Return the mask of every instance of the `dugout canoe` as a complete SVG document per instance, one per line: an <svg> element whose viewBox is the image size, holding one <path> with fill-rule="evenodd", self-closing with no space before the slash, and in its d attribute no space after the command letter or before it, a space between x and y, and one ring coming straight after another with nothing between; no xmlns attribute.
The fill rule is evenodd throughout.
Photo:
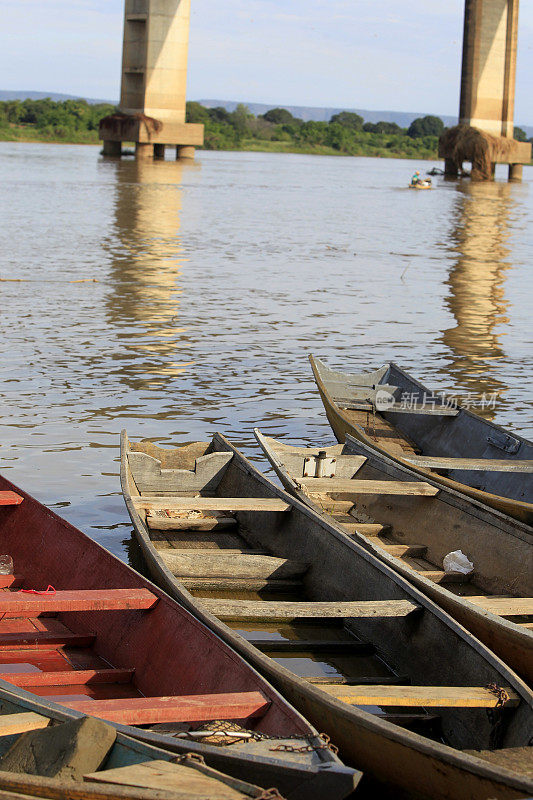
<svg viewBox="0 0 533 800"><path fill-rule="evenodd" d="M320 513L325 514L342 530L391 566L435 601L513 668L529 685L533 685L533 532L530 527L429 479L423 481L418 473L348 435L344 445L293 446L264 435L256 429L257 440L285 488ZM443 559L447 554L460 549L474 565L474 572L466 575L443 571Z"/></svg>
<svg viewBox="0 0 533 800"><path fill-rule="evenodd" d="M209 766L266 788L276 787L286 798L320 797L324 791L341 798L351 791L359 776L343 766L312 727L273 687L212 631L178 603L87 536L7 480L0 477L0 551L13 557L15 575L0 575L0 678L37 696L42 703L50 700L70 709L106 720L127 734L177 753L196 752L203 756ZM197 730L229 728L240 736L229 747L214 746L208 733L198 741ZM292 752L297 746L309 749L302 753Z"/></svg>
<svg viewBox="0 0 533 800"><path fill-rule="evenodd" d="M434 393L392 362L372 372L348 373L332 370L311 354L310 360L316 383L329 421L338 441L343 443L348 433L401 463L405 463L423 475L430 475L443 485L461 492L527 524L533 525L533 443L479 416L452 399Z"/></svg>
<svg viewBox="0 0 533 800"><path fill-rule="evenodd" d="M78 712L62 708L58 704L40 700L26 691L0 680L0 792L13 798L48 797L57 800L190 800L204 798L215 800L243 800L247 798L258 798L264 794L261 788L224 774L207 766L199 754L184 753L180 755L141 742L103 725L81 733L78 724L88 718ZM29 742L28 735L37 737Z"/></svg>
<svg viewBox="0 0 533 800"><path fill-rule="evenodd" d="M363 772L381 796L401 796L466 800L483 797L514 798L533 791L532 777L516 765L523 759L529 766L533 728L533 693L515 673L437 605L395 571L308 506L271 483L219 433L208 443L197 442L172 449L161 448L149 441L131 444L123 431L121 477L124 496L146 564L156 581L243 655L338 746L344 759Z"/></svg>

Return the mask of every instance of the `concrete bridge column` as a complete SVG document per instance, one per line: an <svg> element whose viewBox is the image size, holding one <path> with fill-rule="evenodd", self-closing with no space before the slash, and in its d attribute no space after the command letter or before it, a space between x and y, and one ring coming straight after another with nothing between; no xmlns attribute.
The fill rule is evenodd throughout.
<svg viewBox="0 0 533 800"><path fill-rule="evenodd" d="M105 141L104 154L112 150L111 142L132 141L136 143L136 156L146 158L149 151L146 146L151 146L151 156L157 159L162 157L165 145L192 148L203 144L203 125L185 123L186 91L190 4L191 0L125 0L125 8L120 113L104 118L100 124L100 137Z"/></svg>
<svg viewBox="0 0 533 800"><path fill-rule="evenodd" d="M495 136L513 138L516 64L519 0L465 0L465 10L460 109L460 122L480 129Z"/></svg>
<svg viewBox="0 0 533 800"><path fill-rule="evenodd" d="M459 126L444 133L439 142L439 155L445 159L445 172L450 175L457 174L464 161L472 163L471 177L476 180L493 180L496 163L509 164L509 180L521 180L521 165L531 161L531 144L514 140L514 109L519 0L465 0L464 34L459 121Z"/></svg>

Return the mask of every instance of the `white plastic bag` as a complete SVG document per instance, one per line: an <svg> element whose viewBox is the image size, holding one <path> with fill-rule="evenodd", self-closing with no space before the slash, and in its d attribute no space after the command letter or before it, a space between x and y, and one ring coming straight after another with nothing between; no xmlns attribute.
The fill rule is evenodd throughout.
<svg viewBox="0 0 533 800"><path fill-rule="evenodd" d="M443 567L446 572L457 572L465 574L468 574L474 570L474 565L460 549L449 553L443 558Z"/></svg>

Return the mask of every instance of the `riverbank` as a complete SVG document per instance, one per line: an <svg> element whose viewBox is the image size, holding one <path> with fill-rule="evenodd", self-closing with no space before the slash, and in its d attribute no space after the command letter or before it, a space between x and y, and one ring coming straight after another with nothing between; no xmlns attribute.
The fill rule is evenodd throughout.
<svg viewBox="0 0 533 800"><path fill-rule="evenodd" d="M342 150L323 144L302 144L284 141L269 141L250 138L243 139L238 143L219 143L212 147L208 145L198 149L234 152L256 152L289 153L309 155L352 156L390 158L402 158L424 160L437 160L437 148L420 148L414 151L399 146L395 148L386 144L361 143L348 151ZM0 141L9 142L51 144L78 144L101 145L97 131L79 131L67 136L59 136L53 132L39 130L35 125L12 125L0 129ZM125 142L124 146L134 146Z"/></svg>

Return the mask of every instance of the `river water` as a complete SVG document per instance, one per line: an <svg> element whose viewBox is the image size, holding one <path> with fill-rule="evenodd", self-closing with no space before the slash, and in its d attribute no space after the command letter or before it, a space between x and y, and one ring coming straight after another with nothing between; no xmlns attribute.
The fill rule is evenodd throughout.
<svg viewBox="0 0 533 800"><path fill-rule="evenodd" d="M437 179L432 192L409 191L406 187L416 163L410 161L250 153L200 153L195 164L102 160L97 147L1 143L0 148L1 265L0 420L0 470L121 557L134 558L129 522L119 487L119 432L125 426L131 438L149 437L161 444L208 438L220 430L267 469L253 442L252 427L299 442L334 441L306 360L310 351L341 369L356 371L394 360L432 388L446 390L477 404L484 394L496 403L484 412L499 423L530 437L533 380L531 367L533 170L526 169L524 184L507 184L503 170L493 185Z"/></svg>

